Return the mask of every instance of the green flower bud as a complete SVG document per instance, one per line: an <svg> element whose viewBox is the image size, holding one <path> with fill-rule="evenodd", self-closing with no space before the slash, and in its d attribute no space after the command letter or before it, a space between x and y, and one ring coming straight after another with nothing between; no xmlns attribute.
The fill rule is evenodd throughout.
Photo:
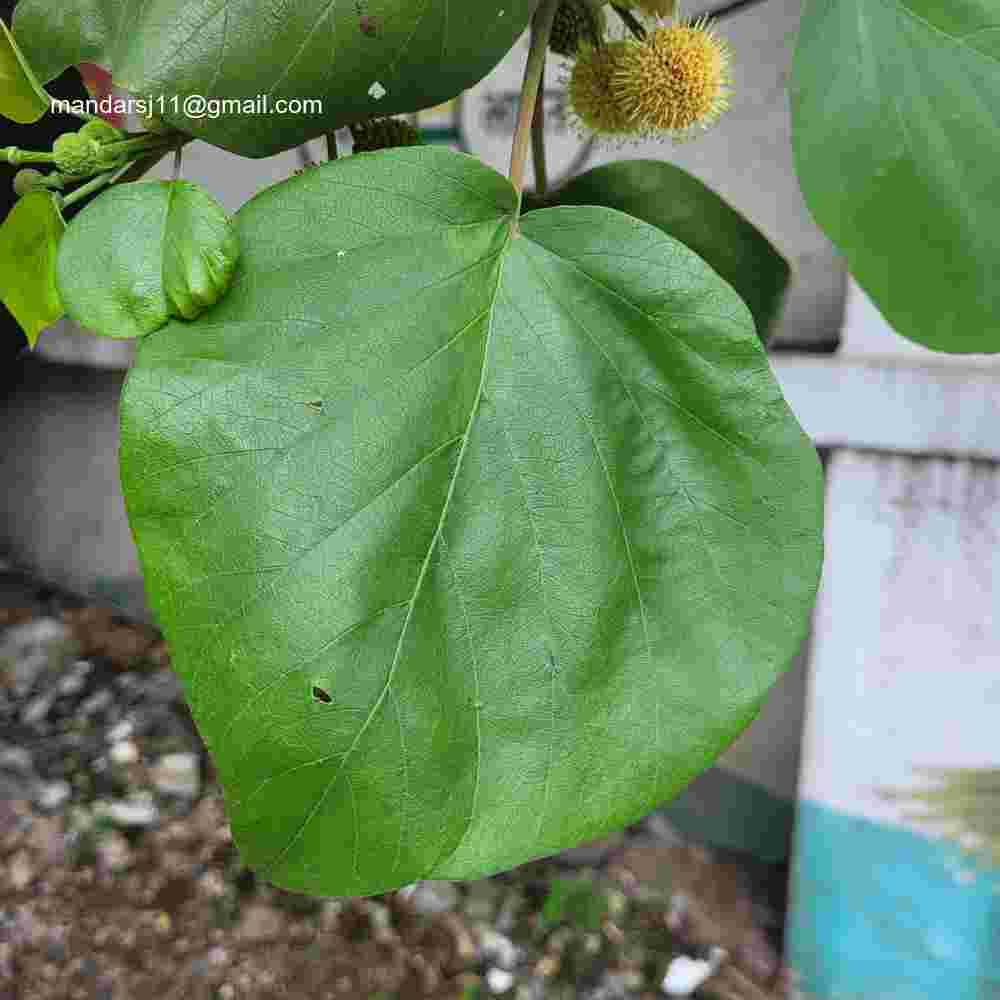
<svg viewBox="0 0 1000 1000"><path fill-rule="evenodd" d="M88 122L79 129L78 134L88 139L94 140L101 144L122 141L125 137L123 132L103 119L95 119Z"/></svg>
<svg viewBox="0 0 1000 1000"><path fill-rule="evenodd" d="M562 0L556 12L548 47L557 54L571 58L575 56L582 44L598 45L604 33L606 25L603 10L595 9L584 0Z"/></svg>
<svg viewBox="0 0 1000 1000"><path fill-rule="evenodd" d="M354 153L407 146L422 145L421 135L413 126L403 119L387 117L373 119L351 125L350 128L354 142Z"/></svg>
<svg viewBox="0 0 1000 1000"><path fill-rule="evenodd" d="M66 133L58 137L53 144L53 151L57 168L65 174L76 176L85 176L98 173L103 169L101 150L101 144L95 140L77 133Z"/></svg>
<svg viewBox="0 0 1000 1000"><path fill-rule="evenodd" d="M31 168L24 168L16 172L13 181L13 187L16 196L20 197L35 189L41 188L46 186L46 176L41 172Z"/></svg>

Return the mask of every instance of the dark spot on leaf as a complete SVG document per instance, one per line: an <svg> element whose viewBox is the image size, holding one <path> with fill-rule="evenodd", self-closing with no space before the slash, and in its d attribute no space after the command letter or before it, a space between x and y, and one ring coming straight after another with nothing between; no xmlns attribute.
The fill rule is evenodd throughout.
<svg viewBox="0 0 1000 1000"><path fill-rule="evenodd" d="M368 37L376 37L380 34L381 26L381 20L377 17L368 15L364 15L359 18L359 26L361 33Z"/></svg>
<svg viewBox="0 0 1000 1000"><path fill-rule="evenodd" d="M317 686L313 686L312 690L312 694L315 700L325 703L332 703L332 696L325 690Z"/></svg>

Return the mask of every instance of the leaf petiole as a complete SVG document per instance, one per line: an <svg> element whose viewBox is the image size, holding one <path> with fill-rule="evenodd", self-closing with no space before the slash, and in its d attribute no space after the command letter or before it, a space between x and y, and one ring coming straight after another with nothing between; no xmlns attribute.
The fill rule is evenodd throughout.
<svg viewBox="0 0 1000 1000"><path fill-rule="evenodd" d="M60 208L66 208L108 185L113 183L120 177L134 164L132 160L115 169L98 175L68 194L59 198Z"/></svg>
<svg viewBox="0 0 1000 1000"><path fill-rule="evenodd" d="M517 196L517 216L520 216L525 164L536 103L544 70L548 44L559 0L543 0L533 18L531 30L531 42L523 79L518 108L518 117L512 145L509 178ZM513 232L517 233L517 224L515 220Z"/></svg>

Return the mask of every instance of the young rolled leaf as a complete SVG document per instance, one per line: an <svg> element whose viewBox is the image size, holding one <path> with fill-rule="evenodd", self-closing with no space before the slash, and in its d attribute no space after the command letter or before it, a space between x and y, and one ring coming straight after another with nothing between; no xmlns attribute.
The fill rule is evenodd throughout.
<svg viewBox="0 0 1000 1000"><path fill-rule="evenodd" d="M822 485L817 456L782 399L744 303L722 279L685 246L637 219L597 206L533 211L512 231L516 199L510 183L474 159L429 146L355 156L311 170L258 195L235 216L243 252L232 290L213 312L190 324L172 324L142 341L123 396L121 462L124 493L151 604L171 644L173 662L225 789L229 816L242 857L277 885L322 894L373 894L423 878L475 878L621 827L675 794L749 723L804 637L820 569Z"/></svg>
<svg viewBox="0 0 1000 1000"><path fill-rule="evenodd" d="M115 338L136 338L160 328L172 317L190 320L218 301L230 286L240 248L234 229L223 208L209 194L190 182L156 180L118 185L100 194L72 220L60 248L57 263L57 282L67 313L85 328L100 335Z"/></svg>
<svg viewBox="0 0 1000 1000"><path fill-rule="evenodd" d="M57 252L65 227L56 199L49 191L31 191L19 198L0 228L0 298L23 330L30 346L34 346L43 330L63 316L64 310L56 285L55 268Z"/></svg>
<svg viewBox="0 0 1000 1000"><path fill-rule="evenodd" d="M553 204L601 205L619 210L651 224L690 247L738 292L753 314L759 336L765 343L779 315L790 274L788 262L755 226L703 183L680 168L662 161L635 160L615 162L594 168L576 177L556 193Z"/></svg>
<svg viewBox="0 0 1000 1000"><path fill-rule="evenodd" d="M329 0L299 0L263 14L257 0L159 0L65 0L56 6L49 0L20 0L14 19L16 36L44 80L83 60L109 67L116 83L131 93L155 100L154 110L168 122L193 135L246 156L264 156L298 145L307 139L369 117L414 111L453 97L486 75L512 46L526 26L538 0L389 0L372 3L334 3ZM185 98L253 101L266 93L269 111L202 106L185 106ZM321 112L287 105L283 114L274 106L278 100L321 100Z"/></svg>
<svg viewBox="0 0 1000 1000"><path fill-rule="evenodd" d="M808 0L804 7L792 78L793 143L798 177L812 215L845 255L849 268L889 322L902 335L936 350L958 353L1000 351L1000 283L996 280L1000 246L1000 204L997 165L1000 160L1000 28L996 0L968 0L948 4L935 0Z"/></svg>
<svg viewBox="0 0 1000 1000"><path fill-rule="evenodd" d="M20 124L29 124L38 120L49 110L50 102L44 90L37 81L4 22L0 19L0 115Z"/></svg>

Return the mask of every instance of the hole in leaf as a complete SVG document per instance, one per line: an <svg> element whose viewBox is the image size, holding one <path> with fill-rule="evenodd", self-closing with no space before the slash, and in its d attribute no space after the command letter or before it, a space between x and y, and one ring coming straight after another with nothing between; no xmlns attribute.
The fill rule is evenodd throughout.
<svg viewBox="0 0 1000 1000"><path fill-rule="evenodd" d="M325 690L317 686L313 686L312 691L312 695L315 700L325 703L332 703L332 696Z"/></svg>

